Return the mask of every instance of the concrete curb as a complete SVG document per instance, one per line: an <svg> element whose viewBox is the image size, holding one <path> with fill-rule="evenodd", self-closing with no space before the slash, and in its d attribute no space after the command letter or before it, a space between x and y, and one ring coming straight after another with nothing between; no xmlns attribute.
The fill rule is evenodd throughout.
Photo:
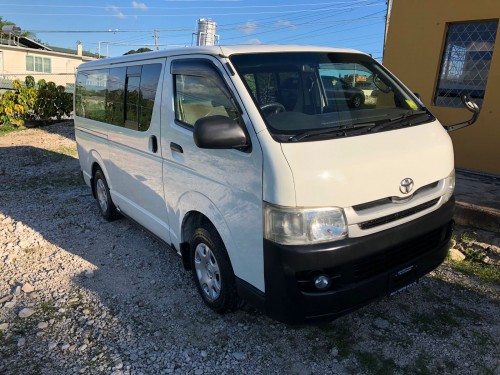
<svg viewBox="0 0 500 375"><path fill-rule="evenodd" d="M492 208L475 205L470 203L460 202L456 202L454 219L458 225L469 226L488 231L500 233L500 210Z"/></svg>

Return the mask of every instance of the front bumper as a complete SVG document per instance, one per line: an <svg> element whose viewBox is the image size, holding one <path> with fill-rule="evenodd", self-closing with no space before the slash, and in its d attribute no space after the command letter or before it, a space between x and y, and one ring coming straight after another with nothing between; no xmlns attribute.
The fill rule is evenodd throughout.
<svg viewBox="0 0 500 375"><path fill-rule="evenodd" d="M316 320L331 320L358 308L377 298L389 295L411 284L438 266L446 258L452 231L454 204L453 198L437 210L423 217L384 231L358 238L348 238L336 242L311 246L286 246L264 240L265 295L261 305L267 314L277 320L289 323L299 323ZM314 287L313 278L319 274L327 274L333 283L327 291L319 291Z"/></svg>

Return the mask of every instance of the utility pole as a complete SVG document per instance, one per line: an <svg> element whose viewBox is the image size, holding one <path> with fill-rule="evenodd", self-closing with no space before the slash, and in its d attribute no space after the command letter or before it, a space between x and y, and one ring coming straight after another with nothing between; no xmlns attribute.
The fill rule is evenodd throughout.
<svg viewBox="0 0 500 375"><path fill-rule="evenodd" d="M387 39L388 30L392 11L393 0L387 0L387 5L386 14L385 21L386 19L385 26L384 36L383 45L383 57L385 57L385 50Z"/></svg>
<svg viewBox="0 0 500 375"><path fill-rule="evenodd" d="M154 38L155 50L159 50L158 43L158 35L157 30L154 30Z"/></svg>

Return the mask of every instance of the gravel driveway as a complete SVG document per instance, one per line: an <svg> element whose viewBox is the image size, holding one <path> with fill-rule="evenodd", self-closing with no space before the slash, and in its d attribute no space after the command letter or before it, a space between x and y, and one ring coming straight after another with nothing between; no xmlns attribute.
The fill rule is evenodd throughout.
<svg viewBox="0 0 500 375"><path fill-rule="evenodd" d="M450 263L446 263L410 290L388 299L381 300L328 324L309 326L288 326L278 323L247 307L235 313L221 316L212 312L202 303L189 273L182 270L181 261L174 252L125 219L107 223L100 216L90 190L80 181L73 127L70 122L8 134L0 138L0 374L389 374L499 374L500 294L498 282L485 282L457 271ZM497 237L487 239L499 246Z"/></svg>

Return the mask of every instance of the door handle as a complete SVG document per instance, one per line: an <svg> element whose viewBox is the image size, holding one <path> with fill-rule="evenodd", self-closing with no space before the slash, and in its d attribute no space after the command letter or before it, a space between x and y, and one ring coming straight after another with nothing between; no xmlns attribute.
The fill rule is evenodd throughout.
<svg viewBox="0 0 500 375"><path fill-rule="evenodd" d="M157 153L158 149L158 141L156 136L155 135L151 135L150 138L150 145L152 153Z"/></svg>
<svg viewBox="0 0 500 375"><path fill-rule="evenodd" d="M175 152L179 153L183 153L183 148L179 145L173 142L171 142L170 145L170 149Z"/></svg>

